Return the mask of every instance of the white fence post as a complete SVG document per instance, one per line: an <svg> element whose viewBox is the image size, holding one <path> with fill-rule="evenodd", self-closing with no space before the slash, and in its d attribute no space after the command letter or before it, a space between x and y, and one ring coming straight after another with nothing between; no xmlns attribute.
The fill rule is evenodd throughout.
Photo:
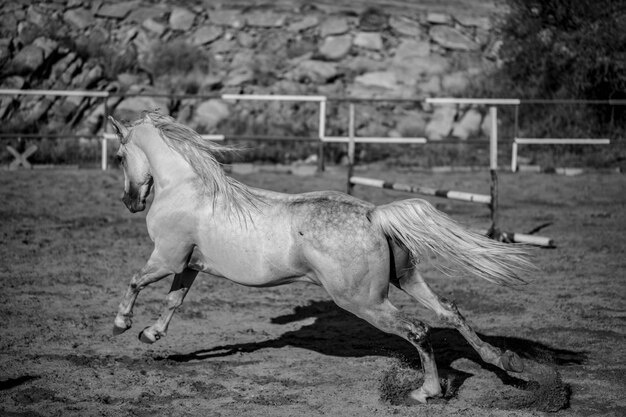
<svg viewBox="0 0 626 417"><path fill-rule="evenodd" d="M107 146L107 139L105 135L101 138L101 148L102 152L101 161L101 170L106 171L108 167Z"/></svg>

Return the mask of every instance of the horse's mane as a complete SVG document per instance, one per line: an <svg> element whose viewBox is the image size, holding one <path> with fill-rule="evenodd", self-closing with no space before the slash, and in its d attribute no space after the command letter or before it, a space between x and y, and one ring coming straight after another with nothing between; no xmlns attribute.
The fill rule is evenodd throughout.
<svg viewBox="0 0 626 417"><path fill-rule="evenodd" d="M225 208L240 219L246 221L250 216L249 209L257 209L257 204L260 200L242 183L226 175L216 156L224 155L238 151L237 148L217 144L204 139L192 129L175 121L172 117L163 115L156 111L144 112L144 118L136 123L141 123L147 118L159 132L165 143L172 149L183 156L201 179L203 191L209 194L212 198L215 205L218 195L223 198Z"/></svg>

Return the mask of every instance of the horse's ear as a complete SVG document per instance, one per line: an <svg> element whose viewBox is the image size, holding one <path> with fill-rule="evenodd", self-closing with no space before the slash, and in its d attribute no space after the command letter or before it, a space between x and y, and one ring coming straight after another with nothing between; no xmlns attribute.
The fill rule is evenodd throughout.
<svg viewBox="0 0 626 417"><path fill-rule="evenodd" d="M116 120L113 116L109 116L109 119L114 128L115 132L119 139L122 144L124 144L127 140L127 136L129 132L128 128L127 128L121 123Z"/></svg>

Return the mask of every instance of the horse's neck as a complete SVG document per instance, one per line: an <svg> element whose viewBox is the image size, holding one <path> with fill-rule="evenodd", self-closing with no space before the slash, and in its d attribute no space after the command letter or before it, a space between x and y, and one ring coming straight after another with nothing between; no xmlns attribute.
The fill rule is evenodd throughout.
<svg viewBox="0 0 626 417"><path fill-rule="evenodd" d="M197 178L197 175L188 162L180 154L173 150L160 140L155 140L148 146L143 146L144 151L149 160L154 181L155 193L169 187L177 187L184 183L189 183L190 179Z"/></svg>

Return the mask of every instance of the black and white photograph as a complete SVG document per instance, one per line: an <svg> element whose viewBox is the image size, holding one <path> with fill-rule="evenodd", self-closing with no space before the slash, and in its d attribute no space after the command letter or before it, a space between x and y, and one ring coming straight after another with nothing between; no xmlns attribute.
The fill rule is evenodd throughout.
<svg viewBox="0 0 626 417"><path fill-rule="evenodd" d="M451 416L533 417L538 416L617 417L626 415L626 6L625 0L3 0L0 5L0 415L10 417L77 416L332 417Z"/></svg>

